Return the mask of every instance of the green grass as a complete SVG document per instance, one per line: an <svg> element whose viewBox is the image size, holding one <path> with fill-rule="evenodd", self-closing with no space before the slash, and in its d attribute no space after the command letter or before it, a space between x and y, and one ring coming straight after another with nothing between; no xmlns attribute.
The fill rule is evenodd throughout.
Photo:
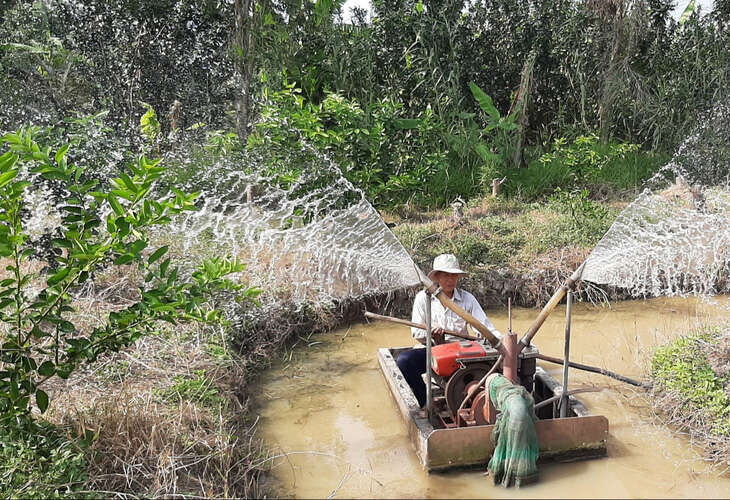
<svg viewBox="0 0 730 500"><path fill-rule="evenodd" d="M593 247L606 232L618 213L618 209L590 200L580 193L563 193L544 203L536 202L527 203L513 199L489 198L470 204L466 217L459 223L453 223L445 211L442 217L423 223L401 223L394 228L394 233L411 253L419 265L430 267L432 259L440 253L455 253L467 267L484 269L507 266L524 269L529 268L535 257L545 252L566 247Z"/></svg>
<svg viewBox="0 0 730 500"><path fill-rule="evenodd" d="M161 399L168 402L189 401L212 408L217 408L225 404L226 400L218 393L214 381L205 372L205 370L196 370L193 377L179 376L174 377L175 384L167 388L156 390Z"/></svg>
<svg viewBox="0 0 730 500"><path fill-rule="evenodd" d="M730 436L730 396L725 389L730 383L730 376L718 376L712 369L707 359L703 345L717 343L720 329L716 327L708 327L678 339L671 343L656 350L651 361L651 375L656 384L662 389L676 392L686 402L681 409L689 416L695 414L698 410L709 415L713 419L712 432L722 436Z"/></svg>
<svg viewBox="0 0 730 500"><path fill-rule="evenodd" d="M504 195L515 197L520 197L525 200L537 200L550 195L558 188L568 191L578 188L588 188L592 196L601 196L612 195L616 197L626 192L635 192L640 189L644 182L669 161L670 156L664 153L645 151L628 151L621 154L612 154L610 148L617 145L607 145L595 144L575 154L580 158L567 158L557 153L552 161L532 160L526 168L507 170L505 174L508 180L503 186ZM579 175L567 162L581 160L580 155L585 156L583 169ZM485 186L486 190L491 190L491 186Z"/></svg>
<svg viewBox="0 0 730 500"><path fill-rule="evenodd" d="M32 429L0 430L0 498L83 498L84 494L81 490L87 478L87 464L84 451L86 444L82 441L68 438L59 428L44 422L32 425ZM87 493L88 498L96 497Z"/></svg>
<svg viewBox="0 0 730 500"><path fill-rule="evenodd" d="M670 155L662 152L644 151L628 152L625 157L611 159L606 166L594 174L590 180L596 184L609 186L619 191L640 189L644 181L648 179L671 159Z"/></svg>

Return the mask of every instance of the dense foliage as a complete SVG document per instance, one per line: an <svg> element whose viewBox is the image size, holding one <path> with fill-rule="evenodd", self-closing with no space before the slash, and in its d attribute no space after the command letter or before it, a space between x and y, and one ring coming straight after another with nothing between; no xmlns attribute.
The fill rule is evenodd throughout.
<svg viewBox="0 0 730 500"><path fill-rule="evenodd" d="M672 1L642 0L574 2L429 0L375 0L371 20L361 10L344 17L341 0L294 2L274 0L206 1L175 0L129 1L12 0L4 2L0 22L0 96L5 132L29 120L46 125L106 111L106 124L133 147L141 147L136 129L140 116L154 109L158 123L156 148L169 148L192 130L235 132L244 146L249 133L258 134L258 145L276 127L288 128L272 135L294 134L334 158L349 177L380 207L409 202L444 206L458 196L468 198L488 189L494 177L518 178L515 167L530 166L556 145L595 133L601 144L629 143L671 152L700 113L725 97L730 71L728 5L719 1L710 14L692 13L678 21L671 17Z"/></svg>
<svg viewBox="0 0 730 500"><path fill-rule="evenodd" d="M726 330L722 325L703 328L680 338L656 350L651 359L651 376L660 389L669 392L678 398L678 412L688 420L698 420L704 422L709 431L717 437L730 435L730 396L727 389L730 382L727 361L728 350Z"/></svg>
<svg viewBox="0 0 730 500"><path fill-rule="evenodd" d="M158 321L174 322L183 319L216 321L220 313L205 306L209 298L216 290L236 291L243 297L254 297L257 292L227 279L226 275L241 271L243 266L236 261L215 258L204 261L188 280L182 279L178 270L165 255L168 247L149 249L148 228L169 222L174 215L194 208L195 194L189 195L177 190L156 200L153 186L165 169L141 156L130 172L112 180L112 189L97 190L97 181L84 179L84 171L66 160L67 144L54 153L33 141L33 129L27 128L4 136L0 142L5 152L0 157L0 257L7 259L7 275L0 282L0 320L4 331L0 355L3 369L0 373L0 425L15 425L30 420L33 403L43 413L49 406L49 397L42 387L52 376L67 378L80 364L94 361L102 354L129 345L153 329ZM136 265L145 276L137 300L130 306L111 312L102 325L84 331L73 323L73 292L108 265ZM32 183L54 187L64 195L56 211L44 215L44 221L35 221L27 216L28 203L39 203ZM38 259L39 246L30 239L38 231L51 237L46 267L37 273L26 264L29 259Z"/></svg>

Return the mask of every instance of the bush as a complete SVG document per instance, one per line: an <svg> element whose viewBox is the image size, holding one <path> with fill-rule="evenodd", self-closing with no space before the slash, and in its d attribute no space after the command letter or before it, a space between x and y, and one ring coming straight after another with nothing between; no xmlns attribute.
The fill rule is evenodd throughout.
<svg viewBox="0 0 730 500"><path fill-rule="evenodd" d="M59 429L47 423L34 424L20 431L4 428L0 429L0 493L3 498L58 498L62 497L77 498L83 497L79 491L83 486L87 478L87 465L84 453L93 435L84 440L70 439Z"/></svg>
<svg viewBox="0 0 730 500"><path fill-rule="evenodd" d="M710 417L711 433L726 437L730 436L730 395L727 390L730 385L730 378L726 373L723 377L714 372L707 357L708 348L717 344L720 337L720 329L716 327L708 327L692 333L656 350L651 359L651 376L660 391L670 391L676 393L682 401L681 413L689 420L693 420L693 415L700 412Z"/></svg>
<svg viewBox="0 0 730 500"><path fill-rule="evenodd" d="M542 154L538 160L530 163L527 169L513 169L506 172L508 181L504 186L504 192L511 196L519 195L528 200L535 199L551 194L558 188L567 191L586 188L592 190L592 195L613 191L636 190L668 160L668 156L660 153L639 151L637 144L600 144L596 135L578 136L570 146L564 138L558 139L554 142L552 151Z"/></svg>
<svg viewBox="0 0 730 500"><path fill-rule="evenodd" d="M463 162L460 156L451 152L447 143L459 140L459 136L447 134L445 122L428 106L415 117L408 116L401 100L389 98L379 99L364 107L337 94L328 94L320 104L307 103L300 95L300 90L290 86L280 91L268 93L255 132L248 138L248 150L266 149L269 157L278 150L289 154L313 146L318 152L324 153L340 167L344 176L365 193L369 201L379 207L390 207L412 202L422 206L443 206L458 196L467 197L478 192L479 188L475 164ZM305 166L290 162L277 162L275 156L271 164L279 179L288 178L290 183L306 170Z"/></svg>
<svg viewBox="0 0 730 500"><path fill-rule="evenodd" d="M195 194L189 195L177 190L159 199L152 197L153 185L162 176L163 168L141 156L130 172L112 180L113 190L94 191L97 181L83 181L84 170L66 161L67 144L54 153L33 141L34 128L23 128L16 133L4 135L0 143L7 151L0 156L0 257L7 259L7 273L0 282L0 320L5 330L0 356L0 427L14 428L31 422L33 402L42 413L49 407L49 395L40 387L54 376L66 378L81 364L95 361L101 354L127 346L154 329L157 321L195 320L209 322L220 321L220 313L207 304L213 293L220 290L237 293L244 299L253 299L259 291L231 282L226 275L243 270L242 264L217 257L204 261L188 280L183 280L169 258L163 259L168 247L149 249L148 227L167 224L173 215L194 209ZM134 265L146 277L139 289L139 298L126 308L110 312L101 326L83 329L74 324L73 292L84 283L93 279L96 272L111 265ZM54 192L65 194L53 211L34 216L29 204L45 202L28 179L45 186L56 186ZM50 236L51 260L39 273L27 262L38 258L30 233L40 231Z"/></svg>

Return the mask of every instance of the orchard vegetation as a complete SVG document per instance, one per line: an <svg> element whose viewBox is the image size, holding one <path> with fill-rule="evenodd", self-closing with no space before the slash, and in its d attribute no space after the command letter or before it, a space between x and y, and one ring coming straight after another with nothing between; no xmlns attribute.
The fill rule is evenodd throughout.
<svg viewBox="0 0 730 500"><path fill-rule="evenodd" d="M234 256L217 255L191 262L148 236L175 215L195 209L197 195L185 186L219 158L242 158L264 148L277 183L293 183L301 170L295 161L283 167L275 152L310 149L329 158L387 219L396 223L395 232L420 265L455 246L470 271L528 270L537 257L560 268L550 257L566 247L577 256L595 244L637 189L667 160L702 114L729 96L730 75L730 0L717 0L711 13L689 9L678 19L672 18L673 0L372 0L372 13L357 9L344 13L342 0L0 0L0 359L0 492L6 496L77 496L111 491L144 496L194 495L255 496L266 459L248 421L248 379L295 339L297 331L252 315L260 291L229 277L244 270ZM72 418L60 409L69 382L122 387L114 397L127 397L134 419L106 402ZM290 311L284 303L278 312L304 329L327 328L333 320L328 308ZM243 318L234 326L220 309L223 303L237 303ZM30 216L33 204L55 208L55 216L40 222ZM87 302L89 290L106 292L103 307ZM466 206L463 222L450 220L453 202ZM183 458L166 468L155 461L163 453ZM504 179L500 198L490 199L493 179ZM662 351L654 368L661 374L670 351ZM141 386L149 397L144 405L132 392ZM125 287L109 286L114 276L125 276ZM160 427L176 428L157 442ZM146 410L153 401L159 421ZM137 474L121 480L134 463ZM163 387L146 387L155 376ZM207 436L218 436L213 452Z"/></svg>

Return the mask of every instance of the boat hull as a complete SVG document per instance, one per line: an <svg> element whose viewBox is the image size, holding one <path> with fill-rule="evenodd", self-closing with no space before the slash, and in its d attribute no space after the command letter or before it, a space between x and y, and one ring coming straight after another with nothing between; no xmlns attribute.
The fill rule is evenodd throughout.
<svg viewBox="0 0 730 500"><path fill-rule="evenodd" d="M378 352L378 359L382 372L422 464L429 471L436 471L485 465L491 457L494 447L491 437L495 425L488 425L453 428L435 428L431 421L419 415L420 411L416 399L395 362L398 353L406 349L393 349L381 348ZM567 461L605 456L608 433L608 421L604 416L592 416L581 402L571 395L572 418L549 418L538 420L535 425L540 449L540 460L549 459ZM535 394L545 399L561 389L559 385L548 373L538 367L535 376Z"/></svg>

